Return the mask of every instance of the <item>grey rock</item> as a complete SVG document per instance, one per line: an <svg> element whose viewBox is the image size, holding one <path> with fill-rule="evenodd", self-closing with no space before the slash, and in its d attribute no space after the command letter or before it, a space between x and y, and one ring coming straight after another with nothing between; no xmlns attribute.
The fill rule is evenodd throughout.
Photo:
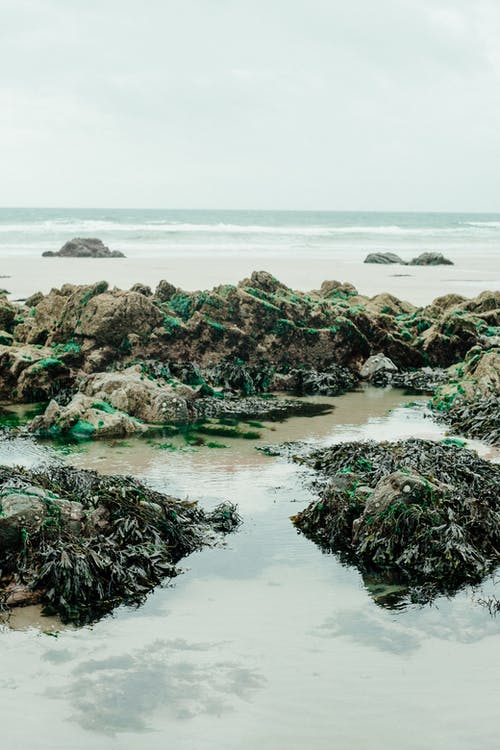
<svg viewBox="0 0 500 750"><path fill-rule="evenodd" d="M176 292L176 287L168 281L163 279L158 284L155 291L155 297L161 301L165 302L171 299Z"/></svg>
<svg viewBox="0 0 500 750"><path fill-rule="evenodd" d="M61 249L57 252L47 251L42 254L45 257L81 257L106 258L125 257L123 253L119 251L111 251L100 239L94 238L75 238L65 243Z"/></svg>
<svg viewBox="0 0 500 750"><path fill-rule="evenodd" d="M454 265L452 261L444 257L442 253L436 252L424 252L419 255L411 260L409 265L429 265L433 266L438 265Z"/></svg>
<svg viewBox="0 0 500 750"><path fill-rule="evenodd" d="M375 252L373 253L369 253L365 259L364 263L385 264L406 264L397 254L390 252Z"/></svg>
<svg viewBox="0 0 500 750"><path fill-rule="evenodd" d="M383 371L386 372L397 372L398 368L391 359L387 357L382 353L378 353L368 358L364 363L360 371L360 375L362 378L370 380L374 375Z"/></svg>
<svg viewBox="0 0 500 750"><path fill-rule="evenodd" d="M68 527L76 533L81 528L83 507L79 502L71 501L58 497L35 485L6 480L0 488L0 549L5 550L19 549L23 541L23 535L30 535L39 531L42 525L57 524Z"/></svg>

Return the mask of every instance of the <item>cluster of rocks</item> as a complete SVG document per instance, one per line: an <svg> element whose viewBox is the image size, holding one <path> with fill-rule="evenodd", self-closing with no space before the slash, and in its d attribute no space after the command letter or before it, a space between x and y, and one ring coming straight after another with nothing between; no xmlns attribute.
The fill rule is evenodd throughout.
<svg viewBox="0 0 500 750"><path fill-rule="evenodd" d="M111 250L99 239L95 238L74 238L63 245L58 252L50 251L46 251L42 253L42 257L52 257L103 258L121 258L125 257L121 251Z"/></svg>
<svg viewBox="0 0 500 750"><path fill-rule="evenodd" d="M454 379L445 369L464 362L469 352L498 352L500 325L500 292L485 292L474 299L449 294L422 308L388 294L380 294L370 298L359 294L352 285L335 281L324 282L320 289L306 293L294 291L266 272L256 272L236 285L217 286L213 290L187 293L162 280L155 290L137 283L130 290L110 289L106 282L85 286L66 285L45 295L37 293L18 306L0 294L0 399L16 402L50 401L45 413L30 426L41 434L66 434L93 437L146 433L152 425L198 419L202 400L204 413L223 414L226 399L235 410L235 400L283 390L292 395L313 394L336 395L355 387L360 377L368 377L374 382L430 391ZM382 351L382 366L373 363ZM214 400L209 411L206 399Z"/></svg>
<svg viewBox="0 0 500 750"><path fill-rule="evenodd" d="M155 491L130 477L108 476L57 465L39 470L0 468L0 607L7 608L41 602L47 612L58 614L64 621L82 624L94 621L122 603L139 604L151 589L176 573L176 563L189 553L216 540L214 533L226 533L236 528L240 521L234 505L224 503L208 514L192 502L184 502Z"/></svg>
<svg viewBox="0 0 500 750"><path fill-rule="evenodd" d="M477 583L500 563L500 467L480 458L473 452L456 445L414 439L395 443L343 443L308 455L299 459L319 473L319 498L292 519L297 528L323 548L340 553L367 575L377 574L387 582L403 584L411 591L412 597L430 599L440 593L452 593L465 583Z"/></svg>
<svg viewBox="0 0 500 750"><path fill-rule="evenodd" d="M394 264L420 266L454 265L452 261L439 252L432 252L428 251L420 254L408 262L403 260L396 254L392 252L377 252L369 253L365 259L364 263L381 264Z"/></svg>

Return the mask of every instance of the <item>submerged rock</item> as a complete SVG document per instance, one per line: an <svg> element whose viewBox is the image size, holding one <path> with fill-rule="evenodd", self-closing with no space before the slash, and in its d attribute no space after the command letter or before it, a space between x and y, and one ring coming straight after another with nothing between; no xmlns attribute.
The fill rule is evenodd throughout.
<svg viewBox="0 0 500 750"><path fill-rule="evenodd" d="M30 603L35 597L43 602L47 612L57 613L64 621L82 624L94 621L122 603L139 605L151 589L176 573L175 564L184 556L215 540L213 532L230 532L240 523L235 506L224 503L208 515L194 503L181 501L153 490L146 485L129 477L105 476L66 467L52 466L37 470L0 467L0 498L6 510L0 516L0 602L11 606Z"/></svg>
<svg viewBox="0 0 500 750"><path fill-rule="evenodd" d="M345 443L310 454L301 460L319 472L321 481L320 498L294 517L293 521L298 528L322 547L344 554L365 573L383 574L389 580L404 583L411 588L423 585L429 596L442 592L452 592L465 583L478 581L500 563L500 467L480 458L473 452L459 446L414 439L395 443Z"/></svg>
<svg viewBox="0 0 500 750"><path fill-rule="evenodd" d="M72 257L111 258L125 257L121 251L111 251L100 239L94 238L74 238L63 245L58 252L48 251L42 253L42 257Z"/></svg>

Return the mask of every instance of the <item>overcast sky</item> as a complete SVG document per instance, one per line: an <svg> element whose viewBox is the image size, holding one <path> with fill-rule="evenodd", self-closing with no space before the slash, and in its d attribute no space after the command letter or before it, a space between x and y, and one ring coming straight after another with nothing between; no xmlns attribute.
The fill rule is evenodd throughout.
<svg viewBox="0 0 500 750"><path fill-rule="evenodd" d="M500 0L173 0L0 0L0 205L128 207L362 209L369 210L500 210Z"/></svg>

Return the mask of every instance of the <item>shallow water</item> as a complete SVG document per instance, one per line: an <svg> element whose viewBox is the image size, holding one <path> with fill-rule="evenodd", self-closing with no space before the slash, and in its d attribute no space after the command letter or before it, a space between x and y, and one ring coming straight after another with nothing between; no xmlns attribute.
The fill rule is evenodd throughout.
<svg viewBox="0 0 500 750"><path fill-rule="evenodd" d="M2 734L7 748L121 749L174 747L178 750L241 749L286 750L445 749L497 748L497 677L500 658L500 618L495 619L476 601L495 585L491 579L481 591L466 590L451 600L439 599L433 607L388 609L377 604L357 571L338 562L295 531L288 517L307 504L312 492L303 484L303 468L260 454L249 441L237 440L224 449L163 450L140 440L114 444L93 443L67 455L36 443L23 457L30 464L54 455L77 466L138 474L165 491L199 500L208 507L227 497L238 502L245 523L239 532L227 538L227 546L204 550L183 561L184 574L151 595L142 609L123 609L89 629L63 630L54 638L36 629L5 630L0 634ZM367 388L364 392L323 400L337 407L329 414L313 418L294 418L283 424L266 424L260 444L300 438L316 444L355 438L443 437L442 428L426 417L422 404L405 409L400 405L409 399L400 392ZM14 464L23 458L19 441L0 443L0 461ZM12 625L25 628L36 612L15 614Z"/></svg>

